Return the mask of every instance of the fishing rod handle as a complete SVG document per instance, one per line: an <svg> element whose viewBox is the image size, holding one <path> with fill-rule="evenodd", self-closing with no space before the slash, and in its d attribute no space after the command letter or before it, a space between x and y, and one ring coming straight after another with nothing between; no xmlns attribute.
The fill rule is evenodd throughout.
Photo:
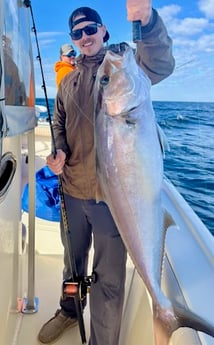
<svg viewBox="0 0 214 345"><path fill-rule="evenodd" d="M135 43L139 41L141 41L141 21L139 20L135 21L132 22L132 26L133 42Z"/></svg>

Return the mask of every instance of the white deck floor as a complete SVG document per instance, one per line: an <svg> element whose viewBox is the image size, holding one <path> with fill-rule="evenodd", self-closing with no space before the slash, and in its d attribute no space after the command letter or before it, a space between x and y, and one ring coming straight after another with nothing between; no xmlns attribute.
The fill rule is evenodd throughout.
<svg viewBox="0 0 214 345"><path fill-rule="evenodd" d="M61 255L36 255L36 273L35 294L39 299L39 307L38 312L31 314L25 314L21 313L19 314L18 323L20 323L20 329L18 339L14 344L21 345L27 344L34 345L38 344L37 335L41 327L49 318L53 316L56 310L59 306L58 303L61 291L62 273L62 265L63 259ZM63 336L55 343L60 345L73 344L81 344L78 326L76 328L67 330ZM89 315L88 311L84 312L86 331L88 335ZM26 342L28 338L29 342Z"/></svg>
<svg viewBox="0 0 214 345"><path fill-rule="evenodd" d="M53 316L59 305L58 303L61 291L63 260L62 255L53 255L37 254L36 256L35 285L35 295L39 300L38 312L31 314L17 313L11 316L11 323L13 317L16 324L16 331L12 340L11 338L11 344L22 345L28 344L32 345L41 344L37 339L37 335L41 327L49 318ZM59 340L54 343L57 344L66 345L73 344L77 345L82 343L81 341L78 327L72 329L68 329ZM86 332L87 341L89 336L89 310L87 306L84 312L84 317ZM133 270L131 263L130 267L127 271L127 281L126 285L128 292Z"/></svg>

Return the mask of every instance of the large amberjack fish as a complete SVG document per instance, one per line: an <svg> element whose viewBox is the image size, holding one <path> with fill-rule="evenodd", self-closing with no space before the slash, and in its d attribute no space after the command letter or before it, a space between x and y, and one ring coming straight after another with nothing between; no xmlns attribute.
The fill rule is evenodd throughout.
<svg viewBox="0 0 214 345"><path fill-rule="evenodd" d="M142 278L151 296L153 304L154 336L156 345L168 345L172 333L180 327L190 327L207 333L214 336L214 327L184 307L170 301L163 293L160 286L162 262L164 253L165 230L163 224L163 214L161 206L161 192L163 176L163 155L158 134L156 121L150 97L150 81L135 61L132 49L128 47L122 54L116 54L111 51L107 52L103 62L98 70L95 86L95 140L98 178L104 199L108 205L129 254L139 274Z"/></svg>

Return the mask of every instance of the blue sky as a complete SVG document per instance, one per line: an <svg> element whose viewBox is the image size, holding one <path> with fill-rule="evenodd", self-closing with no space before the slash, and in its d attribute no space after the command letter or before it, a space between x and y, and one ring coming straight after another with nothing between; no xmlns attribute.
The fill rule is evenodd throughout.
<svg viewBox="0 0 214 345"><path fill-rule="evenodd" d="M179 0L175 1L161 0L153 1L153 7L157 9L164 21L169 34L173 40L173 50L176 63L176 67L174 73L169 77L157 85L153 86L151 91L153 100L170 101L201 101L214 102L214 0ZM132 42L132 28L131 23L127 21L126 6L126 1L103 1L99 0L77 1L70 1L66 0L56 1L51 1L31 0L35 20L48 97L53 99L56 94L54 64L59 58L59 49L62 44L71 42L69 34L68 21L69 16L76 7L87 6L94 8L99 12L111 35L110 43L115 43L123 41ZM37 54L34 35L32 35L33 49L35 59L36 97L45 97L41 87L42 83L40 70L38 61L36 59Z"/></svg>

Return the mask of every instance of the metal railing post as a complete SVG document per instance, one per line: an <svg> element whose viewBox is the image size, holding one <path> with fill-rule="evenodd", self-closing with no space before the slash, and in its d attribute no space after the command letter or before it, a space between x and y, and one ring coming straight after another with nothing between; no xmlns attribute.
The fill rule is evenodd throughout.
<svg viewBox="0 0 214 345"><path fill-rule="evenodd" d="M29 314L34 313L38 311L38 298L35 298L35 134L34 129L27 134L28 142L28 172L29 194L28 198L29 202L29 208L28 221L29 229L28 258L28 285L27 296L24 301L22 312Z"/></svg>

